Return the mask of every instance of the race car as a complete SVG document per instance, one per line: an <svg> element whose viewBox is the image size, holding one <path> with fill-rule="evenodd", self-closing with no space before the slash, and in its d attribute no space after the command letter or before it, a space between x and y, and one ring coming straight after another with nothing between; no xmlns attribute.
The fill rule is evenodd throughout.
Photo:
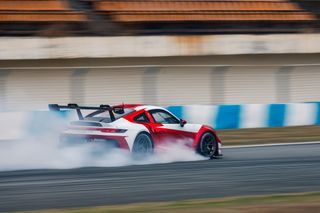
<svg viewBox="0 0 320 213"><path fill-rule="evenodd" d="M113 106L107 105L101 105L97 107L80 106L76 104L69 104L64 106L56 104L49 104L50 111L59 111L62 109L71 109L76 110L79 120L71 122L67 129L61 133L60 140L66 142L80 142L113 144L113 146L131 151L133 154L145 156L153 153L159 147L167 144L183 142L184 145L190 147L200 154L211 159L222 155L221 150L221 142L215 130L210 126L199 124L190 124L186 121L177 117L165 108L156 106L132 104L125 104ZM90 110L93 112L83 115L83 110Z"/></svg>

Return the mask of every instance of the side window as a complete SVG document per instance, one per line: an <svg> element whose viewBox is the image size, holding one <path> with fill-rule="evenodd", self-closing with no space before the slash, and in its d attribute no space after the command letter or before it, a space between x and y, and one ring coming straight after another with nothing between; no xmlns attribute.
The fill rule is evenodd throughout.
<svg viewBox="0 0 320 213"><path fill-rule="evenodd" d="M151 113L151 114L156 123L169 124L179 124L180 122L179 120L169 113L165 111L161 110L153 110L149 112Z"/></svg>
<svg viewBox="0 0 320 213"><path fill-rule="evenodd" d="M140 114L135 117L134 116L134 121L139 122L150 122L146 114L144 113L142 113Z"/></svg>

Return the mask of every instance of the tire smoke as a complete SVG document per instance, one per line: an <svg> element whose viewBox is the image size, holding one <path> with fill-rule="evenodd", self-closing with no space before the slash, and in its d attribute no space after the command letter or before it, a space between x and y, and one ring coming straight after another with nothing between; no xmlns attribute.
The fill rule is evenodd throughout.
<svg viewBox="0 0 320 213"><path fill-rule="evenodd" d="M25 124L24 129L23 137L17 140L0 141L0 171L37 169L64 169L84 167L112 167L134 165L150 164L167 163L181 161L188 161L203 160L206 159L195 153L194 150L185 146L183 140L176 143L167 143L157 149L153 155L142 160L134 159L129 151L117 149L104 149L100 144L90 143L67 146L59 142L59 133L67 126L66 119L55 115L46 116L46 120L39 119L42 122ZM6 125L0 125L0 128L6 128Z"/></svg>

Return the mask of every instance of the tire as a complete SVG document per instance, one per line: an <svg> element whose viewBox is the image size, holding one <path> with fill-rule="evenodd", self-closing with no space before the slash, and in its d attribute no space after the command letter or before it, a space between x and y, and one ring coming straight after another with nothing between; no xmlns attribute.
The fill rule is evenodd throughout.
<svg viewBox="0 0 320 213"><path fill-rule="evenodd" d="M135 139L132 150L133 157L144 158L153 154L154 149L153 142L149 134L147 133L139 133Z"/></svg>
<svg viewBox="0 0 320 213"><path fill-rule="evenodd" d="M201 137L198 148L198 153L205 157L207 157L211 159L214 158L218 151L218 143L213 133L209 132L205 132Z"/></svg>

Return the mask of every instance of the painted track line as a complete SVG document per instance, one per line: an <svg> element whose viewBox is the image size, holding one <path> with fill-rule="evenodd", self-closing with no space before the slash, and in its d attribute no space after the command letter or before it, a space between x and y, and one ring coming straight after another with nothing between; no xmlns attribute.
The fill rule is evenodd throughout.
<svg viewBox="0 0 320 213"><path fill-rule="evenodd" d="M309 64L271 64L273 65L267 64L254 64L256 65L248 64L202 64L204 65L198 64L151 64L145 65L141 64L123 65L114 65L94 66L96 65L88 66L48 66L36 67L28 66L22 67L24 66L18 67L11 66L5 67L1 67L0 70L14 70L25 69L29 70L29 69L33 70L44 69L82 69L80 68L87 69L92 69L90 68L98 69L102 69L133 68L141 68L162 67L277 67L281 66L292 67L307 67L320 66L320 64L318 63L311 63Z"/></svg>
<svg viewBox="0 0 320 213"><path fill-rule="evenodd" d="M320 141L316 141L312 142L298 142L278 143L262 144L246 145L232 145L222 146L223 149L240 148L248 148L259 147L263 147L280 146L288 146L301 145L305 145L320 144Z"/></svg>

